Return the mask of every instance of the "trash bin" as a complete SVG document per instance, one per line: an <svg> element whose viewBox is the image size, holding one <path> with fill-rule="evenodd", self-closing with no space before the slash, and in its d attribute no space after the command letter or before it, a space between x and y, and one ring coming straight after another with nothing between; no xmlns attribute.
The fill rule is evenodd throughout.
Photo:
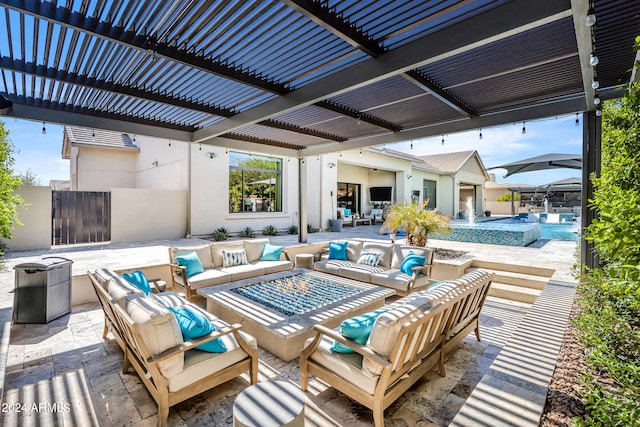
<svg viewBox="0 0 640 427"><path fill-rule="evenodd" d="M45 323L69 313L71 309L71 270L72 260L60 257L44 257L39 261L15 265L15 280L13 318L13 323Z"/></svg>

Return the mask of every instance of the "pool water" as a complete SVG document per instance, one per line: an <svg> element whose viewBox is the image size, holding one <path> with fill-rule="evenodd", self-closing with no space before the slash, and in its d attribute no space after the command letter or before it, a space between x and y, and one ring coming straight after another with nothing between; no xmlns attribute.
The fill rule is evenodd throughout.
<svg viewBox="0 0 640 427"><path fill-rule="evenodd" d="M546 240L577 241L580 237L580 223L575 221L565 221L558 223L547 223L543 222L537 223L540 227L540 240ZM483 222L490 227L490 223L501 224L526 224L517 218L507 218L503 219Z"/></svg>

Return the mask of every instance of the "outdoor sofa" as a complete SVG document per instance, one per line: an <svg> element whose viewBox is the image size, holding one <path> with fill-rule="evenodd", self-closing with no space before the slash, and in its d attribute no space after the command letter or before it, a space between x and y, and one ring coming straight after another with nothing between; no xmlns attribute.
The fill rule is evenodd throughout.
<svg viewBox="0 0 640 427"><path fill-rule="evenodd" d="M110 330L124 352L123 373L127 373L130 367L134 369L158 405L157 426L166 426L169 408L177 404L249 371L251 384L258 383L258 358L257 343L254 337L241 331L241 324L231 325L186 300L182 295L173 291L154 293L148 295L110 270L101 269L87 273L104 311L105 319L104 339ZM185 335L183 322L178 322L179 314L185 319L185 313L191 313L185 320L190 324L198 324L191 317L204 319L208 330L215 329L197 338L190 338ZM196 347L207 345L207 352Z"/></svg>
<svg viewBox="0 0 640 427"><path fill-rule="evenodd" d="M403 296L426 288L431 284L430 275L434 253L432 248L409 246L377 241L355 240L340 240L335 243L347 243L345 259L330 259L331 255L328 246L321 250L323 259L314 263L314 270L393 289L399 295ZM400 270L403 262L410 253L414 255L426 257L424 265L411 268L410 275ZM376 266L369 265L362 263L360 258L364 251L379 253L378 262Z"/></svg>
<svg viewBox="0 0 640 427"><path fill-rule="evenodd" d="M191 299L197 289L260 276L292 269L293 265L281 247L271 246L268 238L218 242L191 246L169 248L170 265L173 279L174 289L184 289L187 299ZM194 275L189 270L189 259L193 260L194 254L201 266Z"/></svg>
<svg viewBox="0 0 640 427"><path fill-rule="evenodd" d="M346 320L335 331L320 325L315 326L316 336L308 340L300 354L300 382L303 392L308 389L309 375L315 376L373 411L374 425L380 427L384 425L384 410L429 371L437 366L440 376L445 376L444 362L448 354L456 348L461 340L474 330L479 341L479 316L494 274L481 270L475 270L457 280L442 282L425 291L418 292L387 305L381 310ZM349 353L335 351L336 342L353 351ZM355 339L347 338L341 333L345 333Z"/></svg>

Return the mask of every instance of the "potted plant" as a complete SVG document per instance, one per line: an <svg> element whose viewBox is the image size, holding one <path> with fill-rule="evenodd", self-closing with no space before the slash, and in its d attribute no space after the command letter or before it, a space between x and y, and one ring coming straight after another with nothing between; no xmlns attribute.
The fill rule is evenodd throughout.
<svg viewBox="0 0 640 427"><path fill-rule="evenodd" d="M407 244L414 246L426 246L428 235L432 233L445 232L450 231L449 218L444 215L439 213L436 209L430 210L425 208L427 201L421 206L416 201L409 203L397 203L391 206L386 215L386 218L382 227L391 233L395 233L403 228L406 234Z"/></svg>
<svg viewBox="0 0 640 427"><path fill-rule="evenodd" d="M330 231L333 232L341 232L343 224L343 220L338 218L335 218L336 210L334 207L334 204L333 191L330 192L332 211L332 215L330 219L329 220Z"/></svg>

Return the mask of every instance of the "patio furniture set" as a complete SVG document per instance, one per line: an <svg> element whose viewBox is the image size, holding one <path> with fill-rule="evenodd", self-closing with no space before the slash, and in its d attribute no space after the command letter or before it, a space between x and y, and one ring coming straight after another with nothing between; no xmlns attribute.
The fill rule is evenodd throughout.
<svg viewBox="0 0 640 427"><path fill-rule="evenodd" d="M166 425L169 407L247 372L253 385L257 383L258 367L257 344L286 361L300 356L301 389L306 392L310 373L373 410L375 426L383 426L383 410L434 366L444 376L444 359L472 329L480 340L478 317L489 288L492 274L478 269L457 280L442 282L428 288L429 266L413 266L413 277L401 271L398 263L417 254L430 264L433 256L429 249L362 241L346 241L339 244L350 254L341 253L345 259L336 260L334 251L313 264L319 271L293 267L287 253L270 245L267 238L169 249L175 289L184 288L187 294L139 287L105 269L88 273L105 315L104 339L110 331L124 352L123 373L132 366L158 404L158 426ZM252 417L248 395L262 392L253 386L240 395L234 408L234 422L242 426ZM382 273L392 278L403 275L402 286L381 286L372 282L373 276ZM379 269L357 269L363 265L352 259L370 258L373 252L378 258ZM196 291L207 299L206 311L190 301ZM195 255L200 261L202 271L194 274L190 262ZM385 306L385 299L401 292L405 297ZM303 417L298 407L295 418L297 424ZM295 408L298 397L290 393ZM229 267L229 262L238 262L238 268ZM419 281L420 271L426 279Z"/></svg>

